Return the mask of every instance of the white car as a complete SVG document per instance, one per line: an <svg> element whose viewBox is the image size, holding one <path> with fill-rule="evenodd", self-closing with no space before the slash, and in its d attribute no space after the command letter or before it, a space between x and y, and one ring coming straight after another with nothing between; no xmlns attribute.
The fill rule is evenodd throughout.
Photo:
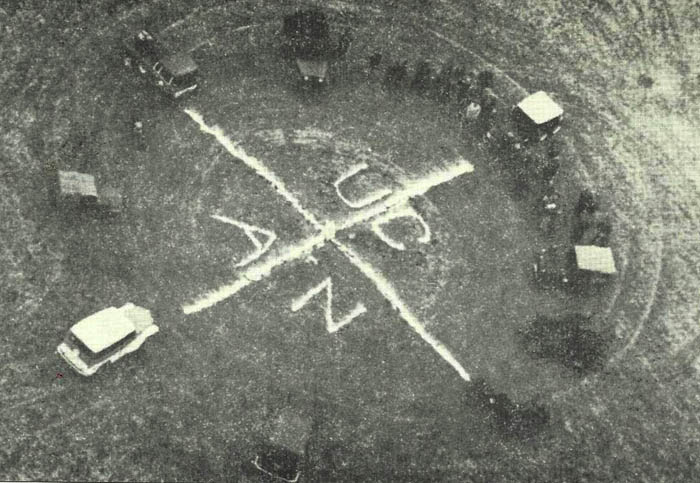
<svg viewBox="0 0 700 483"><path fill-rule="evenodd" d="M115 362L125 355L138 349L146 339L160 330L154 323L149 310L128 303L119 308L111 307L102 310L84 319L72 326L63 342L57 348L57 353L74 369L83 376L89 376L93 374L102 366L108 362Z"/></svg>

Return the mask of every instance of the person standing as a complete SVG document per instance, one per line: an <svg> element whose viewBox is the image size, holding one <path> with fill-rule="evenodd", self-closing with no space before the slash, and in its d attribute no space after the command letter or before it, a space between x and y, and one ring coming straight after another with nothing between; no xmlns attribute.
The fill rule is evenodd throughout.
<svg viewBox="0 0 700 483"><path fill-rule="evenodd" d="M543 234L550 236L553 234L557 219L558 219L562 212L561 208L560 195L557 191L552 190L545 194L541 201L542 217L540 225L540 228Z"/></svg>
<svg viewBox="0 0 700 483"><path fill-rule="evenodd" d="M487 87L483 89L481 97L481 106L480 125L484 139L489 140L492 138L491 131L495 118L497 102L497 97L490 87Z"/></svg>
<svg viewBox="0 0 700 483"><path fill-rule="evenodd" d="M471 101L464 111L463 118L465 127L470 125L474 123L479 117L481 112L481 106L474 101Z"/></svg>

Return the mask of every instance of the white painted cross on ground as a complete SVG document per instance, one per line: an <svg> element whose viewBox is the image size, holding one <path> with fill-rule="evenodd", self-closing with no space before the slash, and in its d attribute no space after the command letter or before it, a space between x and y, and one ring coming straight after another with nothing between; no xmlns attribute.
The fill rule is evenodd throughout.
<svg viewBox="0 0 700 483"><path fill-rule="evenodd" d="M184 313L191 314L208 308L234 295L245 287L270 275L272 270L288 262L310 256L313 251L329 242L336 246L343 255L369 279L413 330L456 370L462 379L469 381L470 376L445 345L433 337L405 303L401 299L393 286L381 273L354 250L336 238L338 232L366 223L379 220L375 228L391 218L390 213L406 216L414 216L405 208L411 198L425 194L428 190L462 175L473 171L473 166L463 158L448 168L417 179L403 180L401 189L385 193L368 204L360 203L361 208L341 220L319 221L315 215L303 207L301 203L286 187L280 178L259 160L245 152L240 145L229 138L219 126L208 126L198 112L186 108L185 112L197 123L202 131L213 136L230 154L268 181L283 198L309 223L317 229L317 233L294 244L279 248L269 257L260 257L269 246L255 257L260 261L250 260L246 269L239 273L238 278L193 302L182 307ZM361 315L367 309L359 303L352 312L338 322L334 322L332 316L332 284L329 278L292 303L292 310L299 310L313 297L325 289L327 298L325 313L328 332L334 332ZM425 232L420 241L430 240L430 230L422 219L417 215ZM251 237L248 229L246 233L260 251L256 237Z"/></svg>

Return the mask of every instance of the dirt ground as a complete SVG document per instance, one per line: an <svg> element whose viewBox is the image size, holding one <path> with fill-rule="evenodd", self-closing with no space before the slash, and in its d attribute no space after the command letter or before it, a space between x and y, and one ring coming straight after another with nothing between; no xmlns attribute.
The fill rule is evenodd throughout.
<svg viewBox="0 0 700 483"><path fill-rule="evenodd" d="M188 2L71 2L69 7L38 1L0 10L2 34L0 208L2 339L0 480L236 481L277 409L289 407L314 420L307 481L692 481L698 478L699 269L700 165L697 135L700 89L699 6L680 1L508 2L325 2L333 18L352 27L354 41L345 60L331 67L332 84L318 97L300 93L291 66L276 49L281 12L291 11L298 2ZM555 180L566 208L558 230L548 238L538 229L537 190L518 194L499 154L472 127L462 128L450 106L406 89L382 89L382 71L393 61L407 61L410 68L422 59L493 71L502 111L531 91L546 90L565 108L562 167ZM567 240L571 211L581 188L597 189L613 222L612 246L620 274L606 290L585 294L535 288L530 277L532 253L554 241ZM129 301L150 309L161 330L137 352L85 379L73 373L54 352L69 326L92 312ZM163 102L151 85L122 69L121 38L147 24L172 45L192 50L203 74L199 93L180 104ZM537 313L555 317L574 312L590 315L590 328L606 339L602 368L585 374L527 353L521 332ZM59 212L47 202L46 173L49 166L93 172L99 184L120 188L127 200L126 214L111 221ZM490 412L464 400L470 385L429 342L433 336L467 372L520 404L535 402L547 410L549 423L531 438L502 433ZM383 241L372 222L348 223L361 210L340 199L359 203L384 188L394 192L465 161L474 167L401 206L414 214L383 223L381 232L404 250ZM330 276L332 283L332 314L336 323L360 304L367 310L334 333L328 331L323 291L298 310L294 302ZM240 268L254 248L249 237L214 214L272 231L276 238L260 259ZM343 226L312 250L276 266L275 261L320 231ZM246 287L209 308L183 310L238 279ZM235 144L237 157L197 123L193 112ZM130 129L134 119L143 120L148 142L141 150ZM369 166L337 188L334 183L361 163ZM366 68L370 53L383 53L379 70ZM250 274L269 261L276 267L258 279ZM398 308L392 297L400 298L410 316ZM257 161L276 177L267 180Z"/></svg>

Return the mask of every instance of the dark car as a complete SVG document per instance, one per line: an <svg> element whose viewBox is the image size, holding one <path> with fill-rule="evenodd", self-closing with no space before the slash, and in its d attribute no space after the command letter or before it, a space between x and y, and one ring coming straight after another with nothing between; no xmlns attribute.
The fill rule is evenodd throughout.
<svg viewBox="0 0 700 483"><path fill-rule="evenodd" d="M591 245L577 245L573 246L554 246L544 249L537 253L533 265L535 279L538 284L546 288L569 287L583 288L592 285L603 285L610 281L617 271L612 249L608 247L602 247Z"/></svg>
<svg viewBox="0 0 700 483"><path fill-rule="evenodd" d="M173 98L177 99L195 90L198 85L197 75L198 67L192 57L186 52L173 53L167 51L147 30L142 30L136 35L125 40L126 56L123 63L128 67L133 67L141 74L153 77L157 86Z"/></svg>
<svg viewBox="0 0 700 483"><path fill-rule="evenodd" d="M533 265L535 279L538 284L543 287L550 288L564 287L569 285L572 281L572 276L576 262L574 253L571 247L552 246L537 252Z"/></svg>
<svg viewBox="0 0 700 483"><path fill-rule="evenodd" d="M283 20L281 45L283 55L294 62L304 85L320 87L328 83L328 73L330 63L343 57L349 48L353 38L348 29L340 35L332 35L329 21L325 13L317 8L304 9L285 16Z"/></svg>
<svg viewBox="0 0 700 483"><path fill-rule="evenodd" d="M259 475L268 481L272 481L293 483L298 481L304 470L307 448L311 432L311 421L307 418L303 417L296 413L288 410L283 410L277 416L272 423L271 431L265 441L259 446L258 451L252 465Z"/></svg>

